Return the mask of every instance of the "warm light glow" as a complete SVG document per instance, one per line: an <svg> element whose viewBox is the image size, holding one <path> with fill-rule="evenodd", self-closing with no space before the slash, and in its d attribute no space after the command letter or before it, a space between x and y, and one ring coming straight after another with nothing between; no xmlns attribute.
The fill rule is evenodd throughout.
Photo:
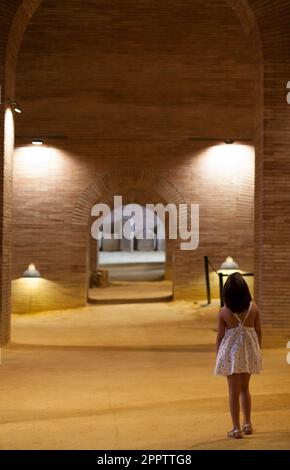
<svg viewBox="0 0 290 470"><path fill-rule="evenodd" d="M250 175L254 175L254 161L255 157L254 148L248 145L234 144L230 145L223 143L223 144L211 147L201 154L200 164L202 171L206 173L208 178L212 178L217 182L224 182L224 184L231 182L235 183L239 183L242 175L246 173Z"/></svg>
<svg viewBox="0 0 290 470"><path fill-rule="evenodd" d="M11 155L11 159L14 148L14 119L13 114L10 108L7 108L5 114L5 137L4 152L6 156Z"/></svg>
<svg viewBox="0 0 290 470"><path fill-rule="evenodd" d="M213 270L211 273L210 271L210 283L211 289L212 299L219 299L219 278ZM253 297L254 287L254 277L246 277L244 278L248 285L251 293ZM201 286L200 296L204 295L203 287L204 279L202 275L201 277L196 280L196 284ZM227 276L235 272L240 272L241 275L244 272L237 270L230 272L224 272L225 276L223 279L224 284L225 283L227 279L226 275Z"/></svg>
<svg viewBox="0 0 290 470"><path fill-rule="evenodd" d="M47 178L52 177L54 178L56 173L59 171L60 167L63 163L63 157L62 152L54 148L45 146L35 146L31 145L29 146L16 148L14 155L14 166L16 178L18 174L22 177L30 178L34 179L38 177L43 177Z"/></svg>
<svg viewBox="0 0 290 470"><path fill-rule="evenodd" d="M12 309L13 313L23 314L42 311L53 307L52 303L53 299L57 298L58 293L61 286L57 284L42 278L19 278L12 281Z"/></svg>
<svg viewBox="0 0 290 470"><path fill-rule="evenodd" d="M26 288L31 289L36 289L39 285L40 287L41 281L42 283L42 278L40 277L24 277L26 278L22 278L23 282L23 286L26 286Z"/></svg>
<svg viewBox="0 0 290 470"><path fill-rule="evenodd" d="M231 274L238 273L242 274L245 272L238 269L221 269L217 271L219 272L217 273L221 273L227 276L230 276Z"/></svg>

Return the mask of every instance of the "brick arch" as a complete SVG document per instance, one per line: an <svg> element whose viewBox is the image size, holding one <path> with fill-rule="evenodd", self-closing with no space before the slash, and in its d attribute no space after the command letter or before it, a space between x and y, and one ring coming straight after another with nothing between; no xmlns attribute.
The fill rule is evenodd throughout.
<svg viewBox="0 0 290 470"><path fill-rule="evenodd" d="M251 37L252 40L253 50L259 63L263 61L263 57L262 44L259 27L253 10L249 4L248 0L225 0L226 2L231 8L240 22L243 29L246 34Z"/></svg>
<svg viewBox="0 0 290 470"><path fill-rule="evenodd" d="M6 81L6 94L14 95L16 68L18 53L23 37L31 19L41 4L42 0L22 0L20 3L12 22L7 43L6 52L6 65L5 69ZM243 29L246 34L252 36L254 48L258 57L262 58L262 45L261 45L259 29L255 16L248 0L224 0L234 12L240 22Z"/></svg>
<svg viewBox="0 0 290 470"><path fill-rule="evenodd" d="M5 68L6 96L14 97L15 89L16 69L18 54L25 32L31 19L43 0L22 0L17 10L12 22L9 33L6 50L6 64Z"/></svg>
<svg viewBox="0 0 290 470"><path fill-rule="evenodd" d="M290 75L290 59L289 48L290 32L289 28L290 12L289 2L285 0L275 0L271 2L263 0L225 0L239 20L244 31L251 39L257 53L257 66L261 75L257 80L257 93L256 98L260 103L257 118L257 137L258 141L256 163L255 233L257 258L255 268L255 289L258 294L257 298L263 313L263 319L268 331L267 336L271 336L274 329L281 340L281 330L283 330L283 341L290 338L290 322L287 308L290 304L290 294L287 284L290 275L288 261L290 249L284 247L290 228L288 204L284 196L290 192L289 181L285 176L289 171L289 108L285 99L286 85ZM18 51L27 25L42 0L13 0L5 7L3 23L11 21L15 6L20 5L12 21L8 41L5 32L0 32L1 39L0 50L3 57L6 47L6 64L0 62L0 77L3 84L3 97L14 95L15 71ZM4 176L5 185L0 196L3 201L3 210L6 215L5 222L8 228L11 218L11 163L4 150L4 156L1 170ZM10 264L9 243L3 243L6 237L2 234L1 244L3 248L5 261L1 276L1 288L4 293L10 291ZM279 260L279 276L273 276L273 259ZM6 307L1 306L1 318L9 315L9 300ZM0 130L1 146L3 149L4 125ZM284 290L280 296L280 280L284 283ZM1 108L0 115L3 124L3 112ZM258 65L265 63L264 70ZM6 329L6 322L2 329Z"/></svg>
<svg viewBox="0 0 290 470"><path fill-rule="evenodd" d="M72 216L72 227L87 227L92 206L98 202L104 202L110 200L113 195L122 195L123 190L134 189L149 192L153 192L159 196L166 203L181 204L185 204L184 196L181 193L168 179L153 171L136 168L128 170L123 170L107 173L96 178L94 182L89 185L82 194L76 204Z"/></svg>
<svg viewBox="0 0 290 470"><path fill-rule="evenodd" d="M1 61L0 76L3 85L3 98L8 97L14 97L15 91L15 82L17 58L19 49L26 30L32 17L39 7L42 0L12 0L11 5L15 6L19 5L15 15L14 16L10 26L10 30L8 38L5 36L0 46L0 51L3 57L3 65ZM237 16L246 34L251 35L259 51L259 31L256 25L255 17L247 0L225 0L233 10ZM11 195L12 181L12 162L4 152L3 164L2 169L5 180L5 187L1 188L2 193L0 196L3 201L3 210L6 215L5 222L8 228L11 221L11 211L12 199ZM10 267L11 263L10 256L10 247L9 243L3 243L4 236L2 236L2 245L5 251L5 262L2 269L1 286L2 291L7 293L6 297L9 298L10 284ZM1 305L1 319L5 317L9 319L10 313L9 299L6 306ZM9 337L9 320L0 324L0 328L3 332L6 341ZM82 201L79 201L74 211L73 218L74 226L77 227L77 210ZM3 125L0 134L1 145L3 149L4 128ZM264 29L268 26L262 23L262 17L260 25ZM75 230L77 238L82 236L77 233L82 231ZM72 267L76 271L80 268L77 266ZM2 109L1 111L1 121L3 122ZM75 243L72 239L72 247ZM7 233L11 231L7 229Z"/></svg>

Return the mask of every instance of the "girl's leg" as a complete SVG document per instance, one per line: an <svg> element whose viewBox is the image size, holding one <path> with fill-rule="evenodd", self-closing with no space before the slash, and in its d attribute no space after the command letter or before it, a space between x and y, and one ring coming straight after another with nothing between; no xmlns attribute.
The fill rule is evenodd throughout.
<svg viewBox="0 0 290 470"><path fill-rule="evenodd" d="M244 420L244 424L252 425L251 424L251 397L249 389L249 384L251 376L250 374L240 374L241 394L241 403L243 414Z"/></svg>
<svg viewBox="0 0 290 470"><path fill-rule="evenodd" d="M240 389L240 374L234 374L232 375L227 377L228 381L229 395L229 405L234 429L240 429L240 405L239 401Z"/></svg>

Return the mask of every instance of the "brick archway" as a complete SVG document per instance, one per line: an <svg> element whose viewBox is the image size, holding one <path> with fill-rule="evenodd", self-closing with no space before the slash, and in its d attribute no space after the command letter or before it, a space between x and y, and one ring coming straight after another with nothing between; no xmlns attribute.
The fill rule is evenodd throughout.
<svg viewBox="0 0 290 470"><path fill-rule="evenodd" d="M91 209L95 204L99 202L111 204L113 195L120 195L124 196L138 192L153 195L153 199L149 201L141 201L144 203L153 203L161 202L166 204L170 203L178 205L186 203L185 199L181 192L166 178L153 171L136 168L112 172L100 176L86 188L79 198L74 208L72 215L72 229L73 239L78 245L78 249L82 251L83 259L86 259L87 266L86 271L89 272L89 260L90 242L89 225ZM171 278L174 253L176 241L167 239L166 244L166 274L167 278ZM138 196L136 201L125 201L140 203ZM88 281L88 277L84 277L84 280ZM88 286L85 286L86 291Z"/></svg>
<svg viewBox="0 0 290 470"><path fill-rule="evenodd" d="M72 216L72 227L87 227L92 206L98 202L105 202L111 199L112 195L121 195L124 190L133 189L149 192L153 192L160 196L161 200L167 203L180 204L185 203L185 199L181 193L169 180L155 172L136 168L128 170L118 171L108 173L96 178L94 182L89 185L82 194L76 204Z"/></svg>
<svg viewBox="0 0 290 470"><path fill-rule="evenodd" d="M254 12L250 6L248 0L225 0L232 9L240 22L244 32L252 38L252 42L256 56L257 62L262 62L263 59L261 38L259 29Z"/></svg>
<svg viewBox="0 0 290 470"><path fill-rule="evenodd" d="M5 83L5 92L13 96L15 88L15 79L17 59L18 53L23 37L31 19L41 4L42 0L22 0L15 14L11 25L7 43L6 52ZM255 16L248 0L224 0L234 12L240 22L243 29L246 34L252 37L254 49L258 60L262 60L262 44L261 44L259 28L257 24Z"/></svg>
<svg viewBox="0 0 290 470"><path fill-rule="evenodd" d="M41 0L15 0L7 8L11 13L13 20L9 19L10 27L9 35L4 37L0 47L0 51L3 57L0 72L3 99L13 98L15 93L15 83L16 67L18 52L26 29L31 19L41 4ZM11 213L12 173L12 160L5 150L3 151L3 156L2 170L4 177L5 185L1 188L3 204L3 214L5 213L5 225L2 230L2 256L5 261L2 268L1 288L5 295L5 305L1 307L1 318L3 321L1 327L3 333L4 343L9 339L9 327L10 305L9 295L10 289L10 255L11 251L9 241ZM225 0L235 13L239 19L245 33L253 37L253 40L261 57L261 49L259 49L259 32L256 24L255 17L247 0ZM85 201L79 201L75 208L72 221L74 228L79 222L77 212ZM4 125L0 131L1 144L4 149ZM3 122L5 107L1 108L1 121ZM160 184L155 180L156 187ZM77 266L73 266L75 270L79 269ZM14 13L18 5L19 5L15 15ZM167 194L169 199L173 197ZM74 246L74 240L71 245ZM13 14L11 9L14 8Z"/></svg>
<svg viewBox="0 0 290 470"><path fill-rule="evenodd" d="M13 19L10 29L7 45L6 52L5 83L6 84L5 91L7 96L13 97L15 89L16 68L19 49L20 48L23 37L31 19L43 0L23 0L20 4Z"/></svg>

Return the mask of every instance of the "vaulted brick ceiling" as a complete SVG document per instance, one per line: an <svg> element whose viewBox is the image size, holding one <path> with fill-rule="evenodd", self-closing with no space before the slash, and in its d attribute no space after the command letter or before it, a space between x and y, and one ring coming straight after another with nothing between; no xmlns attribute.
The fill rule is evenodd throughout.
<svg viewBox="0 0 290 470"><path fill-rule="evenodd" d="M1 51L5 51L9 32L10 27L14 16L22 0L9 0L9 5L5 4L5 2L0 2L0 52L1 50L0 57L0 77L4 70L6 55Z"/></svg>
<svg viewBox="0 0 290 470"><path fill-rule="evenodd" d="M17 75L17 98L23 105L24 113L17 123L17 135L61 135L73 137L108 139L186 139L192 136L201 137L215 136L253 137L254 72L253 55L250 44L233 12L226 3L219 0L164 0L160 3L153 0L96 1L86 0L44 0L28 27L19 55Z"/></svg>

